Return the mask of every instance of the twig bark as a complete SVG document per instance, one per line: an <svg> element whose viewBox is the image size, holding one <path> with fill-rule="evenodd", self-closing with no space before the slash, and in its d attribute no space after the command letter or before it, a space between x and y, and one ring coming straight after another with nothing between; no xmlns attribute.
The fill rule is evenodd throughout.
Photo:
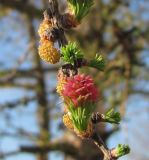
<svg viewBox="0 0 149 160"><path fill-rule="evenodd" d="M104 160L117 160L113 158L110 151L106 146L100 136L95 132L94 132L91 138L100 150L103 152L104 156Z"/></svg>

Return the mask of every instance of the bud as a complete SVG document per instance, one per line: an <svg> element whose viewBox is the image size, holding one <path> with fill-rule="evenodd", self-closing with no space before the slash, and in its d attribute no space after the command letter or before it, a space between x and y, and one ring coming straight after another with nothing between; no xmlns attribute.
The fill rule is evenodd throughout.
<svg viewBox="0 0 149 160"><path fill-rule="evenodd" d="M72 14L70 13L72 12L69 12L63 15L61 20L63 21L61 22L63 27L67 29L73 28L78 26L79 24L77 20L76 20L74 15Z"/></svg>
<svg viewBox="0 0 149 160"><path fill-rule="evenodd" d="M117 159L125 155L130 153L130 147L127 145L125 145L119 144L116 148L112 149L111 152L112 157Z"/></svg>
<svg viewBox="0 0 149 160"><path fill-rule="evenodd" d="M105 62L104 58L100 55L96 54L95 58L93 60L89 61L88 66L95 68L101 71L103 71L105 67Z"/></svg>
<svg viewBox="0 0 149 160"><path fill-rule="evenodd" d="M93 0L77 0L79 1L73 0L68 0L68 12L75 17L76 21L80 23L83 18L87 15L90 9L94 3L93 4Z"/></svg>

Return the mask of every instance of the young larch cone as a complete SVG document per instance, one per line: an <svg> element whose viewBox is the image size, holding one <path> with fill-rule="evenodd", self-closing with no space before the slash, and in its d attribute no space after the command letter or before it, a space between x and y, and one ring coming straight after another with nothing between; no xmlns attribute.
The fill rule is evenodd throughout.
<svg viewBox="0 0 149 160"><path fill-rule="evenodd" d="M68 129L73 130L74 128L72 120L70 118L68 113L66 114L64 114L63 118L63 122Z"/></svg>
<svg viewBox="0 0 149 160"><path fill-rule="evenodd" d="M41 39L48 39L46 35L46 32L52 28L52 23L48 20L43 20L39 27L38 32Z"/></svg>
<svg viewBox="0 0 149 160"><path fill-rule="evenodd" d="M79 131L76 129L74 129L74 130L77 135L78 136L82 138L82 139L86 138L90 138L93 134L94 130L92 122L90 122L89 121L88 126L86 130L87 131Z"/></svg>
<svg viewBox="0 0 149 160"><path fill-rule="evenodd" d="M60 54L58 50L54 47L54 43L52 41L44 40L40 42L42 43L41 44L38 49L38 50L40 57L40 58L49 63L54 64L58 62L59 62L60 58Z"/></svg>
<svg viewBox="0 0 149 160"><path fill-rule="evenodd" d="M93 103L97 101L98 100L98 96L99 94L97 89L94 84L93 79L89 76L87 76L83 74L78 74L73 77L69 77L67 78L67 82L65 83L63 88L62 95L64 98L64 99L68 97L74 103L75 107L78 107L80 105L84 105L86 103L93 102Z"/></svg>

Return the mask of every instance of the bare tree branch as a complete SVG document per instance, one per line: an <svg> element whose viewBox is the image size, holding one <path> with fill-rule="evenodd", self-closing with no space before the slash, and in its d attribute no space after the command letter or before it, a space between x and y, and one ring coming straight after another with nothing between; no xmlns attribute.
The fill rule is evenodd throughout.
<svg viewBox="0 0 149 160"><path fill-rule="evenodd" d="M67 142L66 138L64 142L63 136L61 140L60 138L59 140L48 143L48 145L46 146L20 146L20 149L19 150L7 153L0 153L0 158L5 158L9 156L11 156L17 154L21 152L30 153L28 154L43 153L47 153L51 151L60 151L69 155L71 155L71 156L76 158L76 160L79 156L79 152L80 153L78 149L74 144L69 142L69 139Z"/></svg>
<svg viewBox="0 0 149 160"><path fill-rule="evenodd" d="M35 97L25 97L13 102L8 102L3 105L0 104L0 110L2 110L6 108L12 108L10 109L14 108L19 105L24 104L22 105L27 105L28 103L37 99L36 95Z"/></svg>
<svg viewBox="0 0 149 160"><path fill-rule="evenodd" d="M34 68L27 70L19 69L15 71L15 74L14 71L15 69L8 70L4 71L0 71L0 75L2 75L5 77L0 78L0 83L2 83L0 84L5 83L14 79L19 78L24 78L22 77L27 78L36 78L40 76L38 72L38 68ZM58 70L58 67L57 66L53 67L43 68L43 72L45 73L50 72L54 72ZM13 74L10 74L11 73Z"/></svg>
<svg viewBox="0 0 149 160"><path fill-rule="evenodd" d="M17 10L18 11L21 13L26 14L26 15L31 16L31 15L37 18L41 18L42 12L42 10L40 10L34 7L33 5L29 4L24 4L23 1L13 0L0 0L0 4L5 7Z"/></svg>

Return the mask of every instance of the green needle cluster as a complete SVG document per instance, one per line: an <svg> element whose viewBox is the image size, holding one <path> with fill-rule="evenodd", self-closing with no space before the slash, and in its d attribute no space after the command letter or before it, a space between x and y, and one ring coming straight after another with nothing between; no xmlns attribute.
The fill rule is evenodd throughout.
<svg viewBox="0 0 149 160"><path fill-rule="evenodd" d="M63 47L61 47L62 59L63 61L71 64L74 64L74 61L78 59L83 58L83 55L79 49L76 43L72 43L70 42L69 44Z"/></svg>
<svg viewBox="0 0 149 160"><path fill-rule="evenodd" d="M69 5L72 9L74 12L76 20L79 22L87 15L90 9L94 3L93 4L93 0L68 0Z"/></svg>
<svg viewBox="0 0 149 160"><path fill-rule="evenodd" d="M114 112L114 109L113 108L111 109L106 112L104 117L105 121L106 122L110 123L119 124L121 120L121 117L119 112Z"/></svg>
<svg viewBox="0 0 149 160"><path fill-rule="evenodd" d="M130 151L130 147L128 145L124 145L120 144L116 147L117 155L118 158L123 156L129 153Z"/></svg>

